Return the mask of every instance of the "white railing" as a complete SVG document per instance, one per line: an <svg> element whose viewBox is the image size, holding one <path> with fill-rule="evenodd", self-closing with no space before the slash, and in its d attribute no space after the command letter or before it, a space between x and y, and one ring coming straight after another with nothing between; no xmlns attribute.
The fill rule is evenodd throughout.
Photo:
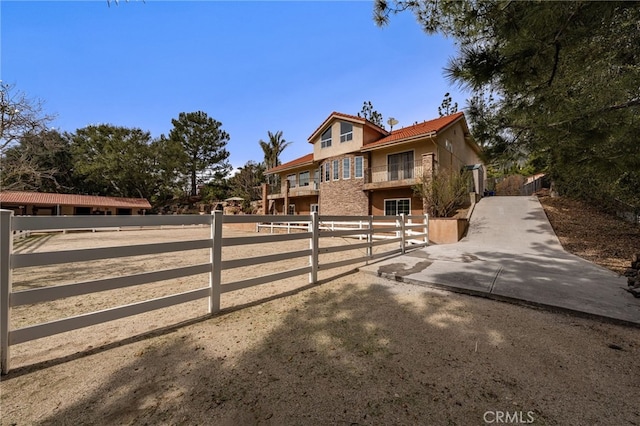
<svg viewBox="0 0 640 426"><path fill-rule="evenodd" d="M209 300L209 314L219 313L222 294L296 276L307 274L309 283L317 283L319 270L327 270L405 252L407 248L417 248L428 244L428 218L421 216L364 216L360 217L334 216L319 217L316 213L306 216L270 216L248 215L226 216L219 212L208 215L152 216L96 216L41 217L13 216L13 212L0 209L0 367L4 375L10 370L10 346L73 330L204 298ZM12 274L15 269L67 263L184 251L208 248L211 260L206 263L83 282L12 291ZM157 227L187 225L210 226L210 238L186 241L33 253L13 253L13 231L30 231L94 229L129 227ZM63 298L131 287L204 273L209 274L209 285L184 292L113 308L19 328L11 328L11 308L30 304L44 303ZM231 260L222 260L222 247L299 240L309 240L309 249ZM308 266L263 276L222 284L221 271L308 256ZM235 237L225 237L222 224L243 223L296 223L301 232L290 234L258 235ZM366 248L366 255L320 264L318 255ZM349 237L366 238L365 242L324 247L320 247L320 237ZM398 248L374 254L373 247L398 242ZM382 241L374 241L376 235L388 237ZM321 222L332 226L320 227ZM411 223L417 219L423 223Z"/></svg>
<svg viewBox="0 0 640 426"><path fill-rule="evenodd" d="M378 221L381 217L387 220L375 222L372 218L376 218L376 216L367 216L363 219L346 221L335 221L321 220L319 224L320 231L336 231L345 230L349 231L354 229L365 230L371 226L374 231L371 238L380 240L387 239L396 238L400 236L399 224L393 235L383 232L382 227L389 226L389 221L397 222L397 217L382 216L378 216ZM413 236L417 239L407 239L410 244L419 244L428 243L428 226L424 225L428 223L428 215L423 216L405 216L406 234L409 237ZM288 235L294 230L301 231L307 230L308 225L298 221L294 222L269 222L257 223L256 231L267 230L273 234L275 230L284 229ZM348 235L351 237L361 240L368 238L366 233ZM423 232L417 232L413 230L416 224L418 228L423 229ZM419 222L414 222L417 218Z"/></svg>

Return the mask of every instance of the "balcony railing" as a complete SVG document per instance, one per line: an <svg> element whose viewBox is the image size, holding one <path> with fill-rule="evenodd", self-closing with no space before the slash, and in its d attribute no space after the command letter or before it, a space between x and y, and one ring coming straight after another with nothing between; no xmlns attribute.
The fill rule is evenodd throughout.
<svg viewBox="0 0 640 426"><path fill-rule="evenodd" d="M313 180L309 182L308 181L308 185L298 186L291 186L289 189L289 196L317 195L317 192L319 188L319 183ZM280 196L284 197L285 183L281 183L277 185L269 185L268 190L268 195L273 196Z"/></svg>
<svg viewBox="0 0 640 426"><path fill-rule="evenodd" d="M407 183L415 183L416 180L422 176L422 162L405 162L400 164L396 164L374 167L368 170L366 183L373 183L394 182L407 181Z"/></svg>

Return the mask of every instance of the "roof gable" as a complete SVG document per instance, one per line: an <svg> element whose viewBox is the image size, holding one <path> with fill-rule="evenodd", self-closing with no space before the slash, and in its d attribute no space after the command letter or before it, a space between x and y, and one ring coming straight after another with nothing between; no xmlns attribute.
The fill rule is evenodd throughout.
<svg viewBox="0 0 640 426"><path fill-rule="evenodd" d="M313 140L321 133L331 124L336 120L347 121L354 123L362 124L363 126L367 126L375 130L382 135L385 136L389 134L389 132L375 124L361 117L342 113L335 111L330 114L316 130L310 135L308 139L309 143L313 143Z"/></svg>

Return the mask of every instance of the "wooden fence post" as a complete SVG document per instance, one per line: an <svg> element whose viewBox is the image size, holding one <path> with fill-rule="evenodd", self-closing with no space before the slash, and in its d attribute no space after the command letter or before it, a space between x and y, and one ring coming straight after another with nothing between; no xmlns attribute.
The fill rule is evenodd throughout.
<svg viewBox="0 0 640 426"><path fill-rule="evenodd" d="M310 240L310 244L311 254L309 260L311 268L311 272L309 274L309 283L314 285L317 281L317 277L319 256L319 220L317 212L311 212L311 221L309 225L309 230L312 234Z"/></svg>
<svg viewBox="0 0 640 426"><path fill-rule="evenodd" d="M209 313L214 314L220 311L221 287L221 268L222 246L222 241L223 235L222 231L223 217L223 212L219 211L214 211L212 214L211 232L212 246L210 253L211 253L211 257L210 294L210 302Z"/></svg>
<svg viewBox="0 0 640 426"><path fill-rule="evenodd" d="M10 296L12 289L11 257L13 248L12 221L13 211L7 210L0 210L0 352L1 350L0 368L2 374L7 374L10 368L10 352L9 337L11 313Z"/></svg>

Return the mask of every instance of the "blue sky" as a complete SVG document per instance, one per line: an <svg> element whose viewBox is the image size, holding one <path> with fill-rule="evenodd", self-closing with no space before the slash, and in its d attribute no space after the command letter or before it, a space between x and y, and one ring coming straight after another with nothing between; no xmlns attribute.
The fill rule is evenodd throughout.
<svg viewBox="0 0 640 426"><path fill-rule="evenodd" d="M373 5L368 1L295 2L283 1L256 2L188 1L129 1L108 7L106 1L2 1L0 5L1 28L0 78L31 97L44 100L46 112L58 115L52 126L64 131L72 131L90 124L101 123L140 128L157 137L170 131L172 119L180 113L201 110L222 123L231 138L228 146L232 165L239 168L249 160L263 161L258 141L267 139L267 131L283 130L286 141L293 141L280 158L286 161L312 152L307 138L333 110L356 115L365 101L370 101L386 120L391 116L400 121L396 128L435 117L445 92L450 92L462 109L467 95L448 83L443 74L443 67L456 50L453 41L423 33L413 15L406 13L395 16L387 27L378 28L372 19Z"/></svg>

